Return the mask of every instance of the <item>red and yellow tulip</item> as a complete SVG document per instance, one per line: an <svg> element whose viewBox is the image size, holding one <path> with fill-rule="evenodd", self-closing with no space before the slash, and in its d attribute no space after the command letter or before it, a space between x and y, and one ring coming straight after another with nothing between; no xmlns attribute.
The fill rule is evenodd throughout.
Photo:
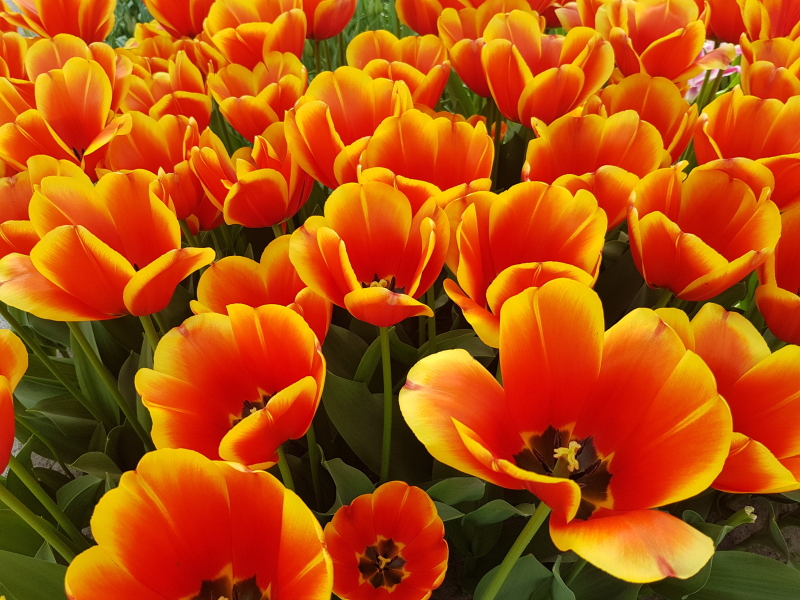
<svg viewBox="0 0 800 600"><path fill-rule="evenodd" d="M169 34L177 38L184 37L195 37L203 31L203 22L208 15L214 0L143 0L150 13Z"/></svg>
<svg viewBox="0 0 800 600"><path fill-rule="evenodd" d="M0 470L5 471L11 455L15 437L15 415L13 394L14 390L28 368L28 355L26 347L20 339L12 332L4 329L0 331Z"/></svg>
<svg viewBox="0 0 800 600"><path fill-rule="evenodd" d="M761 98L774 98L785 103L794 96L800 95L800 39L777 38L764 41L756 40L751 43L744 35L741 40L742 58L741 84L743 93Z"/></svg>
<svg viewBox="0 0 800 600"><path fill-rule="evenodd" d="M79 37L88 43L101 42L111 33L115 22L114 13L116 5L115 0L15 0L14 4L19 12L5 11L0 14L7 22L47 38L66 33Z"/></svg>
<svg viewBox="0 0 800 600"><path fill-rule="evenodd" d="M308 24L307 29L307 39L318 41L328 39L337 35L343 31L354 15L357 5L357 0L303 0L302 6Z"/></svg>
<svg viewBox="0 0 800 600"><path fill-rule="evenodd" d="M786 37L793 39L800 37L800 5L792 0L737 0L741 10L746 30L750 39L768 40L773 38Z"/></svg>

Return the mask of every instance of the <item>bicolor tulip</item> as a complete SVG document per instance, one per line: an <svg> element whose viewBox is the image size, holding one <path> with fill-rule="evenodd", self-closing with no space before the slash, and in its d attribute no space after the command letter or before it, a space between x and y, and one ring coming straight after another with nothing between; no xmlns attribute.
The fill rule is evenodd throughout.
<svg viewBox="0 0 800 600"><path fill-rule="evenodd" d="M588 100L583 110L583 114L600 114L608 116L627 110L634 110L642 120L655 126L661 136L666 149L674 163L678 161L691 140L698 115L697 105L691 105L684 99L676 86L670 81L661 77L652 77L642 72L625 78L618 84L609 85Z"/></svg>
<svg viewBox="0 0 800 600"><path fill-rule="evenodd" d="M25 373L28 367L28 354L25 345L12 331L4 329L0 331L0 470L5 471L11 455L15 437L15 417L13 391Z"/></svg>
<svg viewBox="0 0 800 600"><path fill-rule="evenodd" d="M500 329L500 357L503 385L464 350L447 350L425 357L410 370L398 402L408 426L438 461L502 487L528 490L553 510L549 522L551 538L560 551L570 550L615 577L638 584L670 577L687 578L698 572L714 553L713 540L677 518L653 508L689 498L705 490L721 472L732 440L731 410L717 392L713 373L651 309L638 309L628 314L604 334L602 302L591 288L563 277L525 291L504 303Z"/></svg>
<svg viewBox="0 0 800 600"><path fill-rule="evenodd" d="M484 192L473 195L472 204L464 211L456 237L460 257L455 270L459 284L446 278L444 288L450 298L462 309L464 316L484 343L493 347L499 347L500 337L501 309L508 299L530 287L539 287L551 279L566 277L591 287L599 272L602 249L607 226L606 216L591 193L581 189L574 195L562 187L548 185L538 182L526 182L514 186L499 195Z"/></svg>
<svg viewBox="0 0 800 600"><path fill-rule="evenodd" d="M356 181L358 161L370 137L386 118L400 115L413 107L413 101L407 85L401 81L393 82L382 78L374 80L364 72L349 66L340 68L333 72L327 71L315 77L307 91L297 102L294 108L286 113L286 135L289 151L302 169L331 190L342 184Z"/></svg>
<svg viewBox="0 0 800 600"><path fill-rule="evenodd" d="M264 57L264 62L259 62L252 71L238 64L232 64L208 75L208 88L219 106L220 111L225 118L245 139L252 141L272 124L284 120L285 112L293 107L298 99L305 93L308 86L308 72L299 59L291 53L269 52Z"/></svg>
<svg viewBox="0 0 800 600"><path fill-rule="evenodd" d="M669 154L664 150L661 136L654 126L642 120L635 111L627 110L606 117L598 115L564 116L548 126L540 122L533 121L536 138L529 143L521 179L564 186L575 194L580 188L592 192L601 208L607 213L609 229L616 227L625 219L628 197L641 177L671 162Z"/></svg>
<svg viewBox="0 0 800 600"><path fill-rule="evenodd" d="M266 468L278 462L277 450L286 441L304 436L311 424L319 403L325 378L325 361L315 334L298 313L284 306L268 305L255 308L240 304L227 305L227 314L205 313L191 317L163 337L156 348L153 369L140 369L136 376L136 387L153 420L152 437L157 448L187 448L199 452L208 458L228 460L258 468Z"/></svg>
<svg viewBox="0 0 800 600"><path fill-rule="evenodd" d="M751 42L744 35L741 40L742 56L741 84L743 93L761 98L774 98L786 103L791 97L800 95L800 39L778 38L764 41L758 40Z"/></svg>
<svg viewBox="0 0 800 600"><path fill-rule="evenodd" d="M29 206L30 219L41 238L29 255L9 254L0 260L0 301L45 319L64 321L106 320L129 314L140 316L158 312L167 306L177 285L189 274L213 261L215 252L211 249L181 248L179 224L174 214L160 201L149 194L149 186L156 176L146 171L107 174L94 186L87 176L52 176L43 178Z"/></svg>
<svg viewBox="0 0 800 600"><path fill-rule="evenodd" d="M800 38L800 5L792 0L737 0L741 10L747 34L750 39L766 40L783 37L794 39Z"/></svg>
<svg viewBox="0 0 800 600"><path fill-rule="evenodd" d="M309 325L321 343L325 340L331 322L332 304L308 288L301 280L289 257L290 236L286 235L278 238L269 243L261 255L260 263L241 256L227 256L212 265L202 274L197 286L197 301L191 301L192 311L196 314L211 312L228 315L227 306L233 304L243 304L256 308L264 305L275 304L286 306L299 313Z"/></svg>
<svg viewBox="0 0 800 600"><path fill-rule="evenodd" d="M321 529L314 516L299 497L266 472L251 471L234 464L213 462L190 450L161 450L144 455L135 471L124 472L117 487L105 494L96 506L90 523L96 545L79 555L67 569L65 587L69 600L88 600L99 597L150 600L265 598L268 592L270 600L329 600L332 587L332 567Z"/></svg>
<svg viewBox="0 0 800 600"><path fill-rule="evenodd" d="M88 43L101 42L111 33L115 20L114 13L117 3L113 0L15 0L14 4L19 12L6 11L0 14L7 22L32 32L42 37L48 38L64 33L76 36Z"/></svg>
<svg viewBox="0 0 800 600"><path fill-rule="evenodd" d="M25 64L25 59L28 48L28 42L20 35L16 31L0 33L0 76L11 79L23 80L26 79Z"/></svg>
<svg viewBox="0 0 800 600"><path fill-rule="evenodd" d="M654 76L664 77L680 85L705 70L725 68L735 56L733 44L724 44L707 54L702 54L706 36L706 25L701 19L695 0L617 0L613 0L602 5L596 15L596 29L613 46L617 65L623 78L641 72Z"/></svg>
<svg viewBox="0 0 800 600"><path fill-rule="evenodd" d="M302 6L307 22L307 39L318 41L328 39L341 33L350 22L355 13L357 5L357 0L303 0Z"/></svg>
<svg viewBox="0 0 800 600"><path fill-rule="evenodd" d="M595 16L600 7L612 1L613 0L578 0L562 3L558 3L554 8L555 15L562 27L567 31L575 27L584 26L592 29L596 29Z"/></svg>
<svg viewBox="0 0 800 600"><path fill-rule="evenodd" d="M758 272L761 285L756 289L755 298L758 308L771 332L778 338L791 344L800 345L800 206L784 212L781 216L782 233L773 255L769 256Z"/></svg>
<svg viewBox="0 0 800 600"><path fill-rule="evenodd" d="M470 0L396 0L395 8L398 18L401 22L419 35L437 35L437 21L444 10L450 8L457 10L479 4Z"/></svg>
<svg viewBox="0 0 800 600"><path fill-rule="evenodd" d="M548 124L578 107L608 81L614 66L614 53L609 43L593 30L581 27L572 29L566 36L541 34L541 22L536 14L513 9L510 13L495 15L482 33L485 44L481 56L484 73L496 104L506 118L530 127L533 117Z"/></svg>
<svg viewBox="0 0 800 600"><path fill-rule="evenodd" d="M770 169L776 180L771 198L783 212L800 204L800 137L791 134L800 116L800 97L792 97L785 103L775 99L764 99L744 95L741 89L737 88L731 92L721 95L703 110L696 125L694 135L694 147L698 162L702 164L717 159L742 157L754 160Z"/></svg>
<svg viewBox="0 0 800 600"><path fill-rule="evenodd" d="M671 168L659 170L644 177L632 193L628 213L628 230L634 262L648 285L667 289L683 300L700 301L713 298L743 278L764 262L773 252L781 234L780 212L769 198L774 179L768 169L748 159L732 159L709 163L693 170L687 178L683 172L685 161Z"/></svg>
<svg viewBox="0 0 800 600"><path fill-rule="evenodd" d="M745 27L741 8L737 0L695 0L701 14L708 6L708 13L705 17L707 30L710 37L723 42L727 42L735 44L739 43L740 37L745 31Z"/></svg>
<svg viewBox="0 0 800 600"><path fill-rule="evenodd" d="M195 37L203 31L203 22L208 15L214 0L143 0L153 18L171 35L177 38L186 37Z"/></svg>
<svg viewBox="0 0 800 600"><path fill-rule="evenodd" d="M324 216L312 216L291 235L290 258L302 280L310 289L338 306L346 308L358 319L380 327L389 327L408 317L434 314L430 308L417 300L435 282L444 264L449 238L449 223L442 209L431 199L415 205L398 189L381 182L346 184L335 189L324 205Z"/></svg>
<svg viewBox="0 0 800 600"><path fill-rule="evenodd" d="M405 600L427 600L444 580L449 552L447 543L444 539L444 525L432 500L423 490L400 481L391 481L380 486L372 493L359 496L349 505L339 508L324 530L325 543L333 561L334 581L334 594L344 600L375 600L389 598L401 598Z"/></svg>
<svg viewBox="0 0 800 600"><path fill-rule="evenodd" d="M228 61L252 69L263 59L264 54L272 51L289 52L301 59L306 37L307 20L302 8L302 0L217 0L212 5L204 25L204 32L213 44Z"/></svg>
<svg viewBox="0 0 800 600"><path fill-rule="evenodd" d="M399 40L390 32L383 30L361 32L349 44L347 50L347 59L348 65L362 70L373 78L385 78L395 81L403 81L408 86L415 104L421 104L431 108L436 106L447 83L450 71L450 65L445 47L438 37L431 35L406 37Z"/></svg>

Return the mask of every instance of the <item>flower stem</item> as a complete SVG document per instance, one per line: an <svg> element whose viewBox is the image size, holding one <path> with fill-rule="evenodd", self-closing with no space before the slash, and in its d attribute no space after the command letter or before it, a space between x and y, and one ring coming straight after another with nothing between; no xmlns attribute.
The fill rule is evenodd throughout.
<svg viewBox="0 0 800 600"><path fill-rule="evenodd" d="M65 541L61 539L56 530L47 521L35 514L21 501L15 496L5 487L0 484L0 501L4 504L21 518L69 563L75 558L75 554Z"/></svg>
<svg viewBox="0 0 800 600"><path fill-rule="evenodd" d="M434 286L432 285L427 292L427 304L434 313L434 317L428 317L427 320L429 344L429 354L437 353L437 342L436 338L437 334L436 330L435 311L435 297Z"/></svg>
<svg viewBox="0 0 800 600"><path fill-rule="evenodd" d="M145 334L151 348L151 353L154 353L159 342L159 338L150 315L143 315L139 317L144 329Z"/></svg>
<svg viewBox="0 0 800 600"><path fill-rule="evenodd" d="M198 242L195 236L193 235L189 226L185 220L179 220L181 230L187 242L190 247L198 247Z"/></svg>
<svg viewBox="0 0 800 600"><path fill-rule="evenodd" d="M52 499L42 488L36 480L16 458L12 456L9 461L9 468L20 480L53 517L72 541L76 543L80 549L87 549L89 545L86 539Z"/></svg>
<svg viewBox="0 0 800 600"><path fill-rule="evenodd" d="M513 567L544 521L549 514L551 509L541 501L534 513L519 535L517 539L507 553L494 577L483 595L482 600L494 600Z"/></svg>
<svg viewBox="0 0 800 600"><path fill-rule="evenodd" d="M149 435L138 420L133 409L126 401L123 397L113 377L92 347L76 322L67 322L70 330L100 378L101 378L117 404L143 443L146 451L154 450L155 448Z"/></svg>
<svg viewBox="0 0 800 600"><path fill-rule="evenodd" d="M319 40L314 40L314 53L316 73L315 76L319 76L322 73L321 64L320 43Z"/></svg>
<svg viewBox="0 0 800 600"><path fill-rule="evenodd" d="M275 224L271 226L271 228L276 239L284 235L283 229L282 228L280 224Z"/></svg>
<svg viewBox="0 0 800 600"><path fill-rule="evenodd" d="M660 296L656 303L652 308L654 310L666 307L672 298L674 294L668 289L664 288L662 291Z"/></svg>
<svg viewBox="0 0 800 600"><path fill-rule="evenodd" d="M344 45L344 41L343 32L340 32L337 37L338 46L338 50L339 66L346 66L346 54Z"/></svg>
<svg viewBox="0 0 800 600"><path fill-rule="evenodd" d="M61 385L86 408L95 420L101 423L105 423L103 416L98 410L78 388L71 382L57 369L55 364L32 335L12 316L5 304L0 302L0 315L6 320L16 333L50 371Z"/></svg>
<svg viewBox="0 0 800 600"><path fill-rule="evenodd" d="M564 582L568 586L572 583L587 564L586 560L580 557L574 564L570 570L568 576Z"/></svg>
<svg viewBox="0 0 800 600"><path fill-rule="evenodd" d="M313 422L309 428L306 435L309 449L309 458L316 505L319 510L323 510L322 501L322 492L319 473L319 468L321 460L317 445Z"/></svg>
<svg viewBox="0 0 800 600"><path fill-rule="evenodd" d="M222 223L219 228L221 232L230 257L236 254L235 249L234 242L231 236L230 232L229 227L226 223Z"/></svg>
<svg viewBox="0 0 800 600"><path fill-rule="evenodd" d="M382 451L380 474L380 482L383 483L387 482L389 478L389 468L391 444L392 426L392 383L390 354L389 329L386 327L380 327L379 330L383 378L384 398L383 430Z"/></svg>
<svg viewBox="0 0 800 600"><path fill-rule="evenodd" d="M288 489L294 492L295 488L293 479L283 446L279 446L277 451L279 458L278 466L282 477L284 486Z"/></svg>
<svg viewBox="0 0 800 600"><path fill-rule="evenodd" d="M55 448L46 437L42 435L33 427L27 423L17 415L15 418L16 423L28 431L48 449L67 477L71 479L75 479L75 477L66 464L62 461Z"/></svg>
<svg viewBox="0 0 800 600"><path fill-rule="evenodd" d="M153 313L151 316L155 321L158 327L159 332L161 337L162 337L168 333L169 329L165 322L161 313Z"/></svg>
<svg viewBox="0 0 800 600"><path fill-rule="evenodd" d="M332 71L334 70L332 62L331 54L329 46L327 40L323 40L322 43L324 49L327 67L327 70Z"/></svg>

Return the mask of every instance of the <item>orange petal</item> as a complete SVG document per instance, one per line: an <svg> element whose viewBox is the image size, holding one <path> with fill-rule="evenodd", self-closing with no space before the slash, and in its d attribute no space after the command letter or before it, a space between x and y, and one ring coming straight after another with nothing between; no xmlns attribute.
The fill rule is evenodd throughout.
<svg viewBox="0 0 800 600"><path fill-rule="evenodd" d="M352 291L345 295L344 300L345 306L352 315L362 321L381 327L389 327L396 324L409 317L418 316L433 317L433 311L426 305L405 294L393 292L384 288L374 287L366 288Z"/></svg>
<svg viewBox="0 0 800 600"><path fill-rule="evenodd" d="M760 494L777 493L794 490L800 488L800 484L790 470L780 463L773 453L765 446L757 441L739 433L734 433L729 454L722 471L712 484L714 488L731 493L756 493Z"/></svg>

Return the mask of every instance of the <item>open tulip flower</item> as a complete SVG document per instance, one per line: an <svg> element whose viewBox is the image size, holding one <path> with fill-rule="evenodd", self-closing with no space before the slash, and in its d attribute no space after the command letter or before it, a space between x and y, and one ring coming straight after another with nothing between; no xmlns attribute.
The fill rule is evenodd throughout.
<svg viewBox="0 0 800 600"><path fill-rule="evenodd" d="M13 394L14 390L28 368L28 354L25 345L15 334L8 330L0 330L0 470L5 471L12 453L15 434L15 416Z"/></svg>
<svg viewBox="0 0 800 600"><path fill-rule="evenodd" d="M484 73L497 106L506 118L530 127L531 119L536 118L548 124L579 106L607 82L613 70L614 54L610 45L596 31L581 27L572 29L566 36L541 34L541 21L535 13L514 10L509 13L495 15L482 33L485 43L481 56Z"/></svg>
<svg viewBox="0 0 800 600"><path fill-rule="evenodd" d="M785 103L775 99L765 99L744 95L741 89L737 88L731 92L721 95L703 110L696 125L694 135L694 146L698 162L702 164L717 159L742 157L754 160L770 169L776 180L771 198L782 212L800 204L800 137L789 134L800 116L800 97L792 97Z"/></svg>
<svg viewBox="0 0 800 600"><path fill-rule="evenodd" d="M14 4L19 12L7 11L0 13L0 16L13 25L30 31L45 38L52 37L64 33L71 34L82 39L87 43L102 42L112 31L114 24L114 13L117 3L113 0L15 0Z"/></svg>
<svg viewBox="0 0 800 600"><path fill-rule="evenodd" d="M770 330L778 338L789 343L800 345L800 205L782 214L782 234L773 255L769 256L758 272L761 285L756 289L755 298L758 308Z"/></svg>
<svg viewBox="0 0 800 600"><path fill-rule="evenodd" d="M634 262L648 285L667 289L681 299L692 301L707 300L723 292L762 264L773 252L781 234L780 212L769 197L774 179L768 169L748 159L733 159L709 163L692 171L687 179L683 173L684 163L652 173L643 178L632 194L628 215L628 230Z"/></svg>
<svg viewBox="0 0 800 600"><path fill-rule="evenodd" d="M427 600L444 579L449 553L444 536L444 525L433 502L423 490L400 481L392 481L379 486L374 493L358 496L350 505L341 507L326 526L324 532L326 546L332 557L334 576L334 593L343 600L375 600L389 598L408 600Z"/></svg>
<svg viewBox="0 0 800 600"><path fill-rule="evenodd" d="M84 173L43 178L31 201L29 209L31 222L41 238L29 255L8 254L0 262L0 301L45 319L68 321L106 320L129 314L139 316L152 314L166 307L180 281L196 270L212 262L215 255L212 249L181 248L179 224L174 214L159 200L149 195L149 186L156 176L146 171L138 170L127 173L110 173L101 178L95 187Z"/></svg>
<svg viewBox="0 0 800 600"><path fill-rule="evenodd" d="M656 313L681 336L687 349L698 354L714 374L720 395L724 397L732 412L734 432L730 452L723 469L712 485L719 490L734 493L776 493L800 489L800 424L796 416L800 410L800 347L788 346L772 353L757 329L739 313L725 311L719 304L707 303L690 322L685 312L675 309L659 309Z"/></svg>
<svg viewBox="0 0 800 600"><path fill-rule="evenodd" d="M444 264L449 238L449 224L444 212L432 198L416 206L399 190L383 182L369 182L361 184L346 184L336 189L325 203L324 216L312 216L291 235L290 258L302 280L315 292L338 306L347 308L355 318L380 327L395 325L407 317L434 314L430 308L417 300L435 282Z"/></svg>
<svg viewBox="0 0 800 600"><path fill-rule="evenodd" d="M208 15L214 0L143 0L150 13L169 34L177 38L186 37L194 37L203 32L203 22Z"/></svg>
<svg viewBox="0 0 800 600"><path fill-rule="evenodd" d="M468 0L396 0L395 9L399 20L419 35L437 35L437 22L444 9L451 8L458 10L481 3Z"/></svg>
<svg viewBox="0 0 800 600"><path fill-rule="evenodd" d="M697 104L690 106L673 83L663 77L652 77L643 73L624 78L619 84L610 85L588 100L583 109L583 114L600 114L608 116L627 110L634 110L642 120L654 125L660 134L673 163L678 161L691 140L698 114Z"/></svg>
<svg viewBox="0 0 800 600"><path fill-rule="evenodd" d="M793 39L800 37L800 5L792 0L737 0L741 10L748 37L752 39L768 40L773 38L786 37Z"/></svg>
<svg viewBox="0 0 800 600"><path fill-rule="evenodd" d="M737 0L695 0L701 14L707 5L710 13L707 25L708 35L720 41L738 44L741 36L745 31L745 27L740 4Z"/></svg>
<svg viewBox="0 0 800 600"><path fill-rule="evenodd" d="M537 182L520 183L501 194L480 193L463 214L456 238L460 255L456 270L458 284L449 279L445 279L444 288L450 298L462 309L464 316L487 346L499 347L500 338L501 308L508 299L530 287L539 287L551 279L566 277L590 286L598 275L607 219L591 193L581 189L574 196L566 189Z"/></svg>
<svg viewBox="0 0 800 600"><path fill-rule="evenodd" d="M298 58L291 53L269 52L264 57L264 62L259 62L252 71L238 64L231 64L217 72L209 74L208 81L209 90L219 105L220 111L225 118L245 139L252 141L272 124L284 120L285 112L293 107L298 99L305 93L308 85L308 74L306 69Z"/></svg>
<svg viewBox="0 0 800 600"><path fill-rule="evenodd" d="M191 301L191 308L196 315L208 312L228 314L227 307L232 304L244 304L255 308L270 304L286 305L300 314L315 333L321 344L324 340L331 322L332 304L314 292L303 283L289 257L290 236L286 235L273 240L265 249L259 262L240 256L228 256L210 266L202 275L197 286L198 301Z"/></svg>
<svg viewBox="0 0 800 600"><path fill-rule="evenodd" d="M342 184L357 181L357 168L359 159L370 137L387 117L398 116L413 107L413 101L407 85L401 81L394 82L381 78L374 80L364 72L349 66L340 68L333 72L324 72L315 77L307 91L297 102L294 108L286 113L286 135L289 152L305 172L324 185L332 189Z"/></svg>
<svg viewBox="0 0 800 600"><path fill-rule="evenodd" d="M735 56L733 44L725 44L706 54L702 54L706 36L706 26L700 15L695 0L611 0L600 7L596 15L596 29L613 46L617 66L623 77L642 72L650 75L663 77L681 85L705 70L725 68Z"/></svg>
<svg viewBox="0 0 800 600"><path fill-rule="evenodd" d="M671 159L664 149L662 138L656 128L643 120L633 110L626 110L606 117L598 115L564 116L548 126L540 122L533 121L536 138L529 143L522 173L523 181L540 181L565 187L574 193L582 188L593 193L599 205L607 213L609 229L613 229L625 219L628 198L641 177L669 163Z"/></svg>
<svg viewBox="0 0 800 600"><path fill-rule="evenodd" d="M204 32L213 44L228 61L252 69L263 59L264 54L272 51L289 52L298 57L302 57L306 36L307 20L302 8L302 0L216 0L212 5L204 25Z"/></svg>
<svg viewBox="0 0 800 600"><path fill-rule="evenodd" d="M751 43L745 35L741 40L742 58L741 84L744 93L762 98L775 98L785 103L794 96L800 95L800 39L778 38L764 41L758 40Z"/></svg>
<svg viewBox="0 0 800 600"><path fill-rule="evenodd" d="M152 436L157 448L188 448L199 452L208 458L230 460L257 468L265 468L278 463L278 449L286 440L299 438L307 433L319 403L325 378L325 361L315 334L298 313L284 306L268 305L257 308L239 304L227 306L227 314L205 313L191 317L163 337L155 351L153 369L141 369L136 376L136 387L153 420Z"/></svg>
<svg viewBox="0 0 800 600"><path fill-rule="evenodd" d="M307 19L307 39L319 41L331 38L342 32L351 20L355 13L357 5L357 0L303 0L302 7Z"/></svg>
<svg viewBox="0 0 800 600"><path fill-rule="evenodd" d="M106 494L98 504L90 522L97 545L77 556L66 573L66 592L70 600L89 600L100 597L149 600L212 599L329 600L332 587L332 565L323 542L323 533L314 516L299 497L268 473L250 471L238 465L211 461L190 450L160 450L146 455L135 470L123 474L117 487Z"/></svg>
<svg viewBox="0 0 800 600"><path fill-rule="evenodd" d="M347 53L348 65L362 70L374 78L385 78L395 81L404 81L411 92L414 103L434 108L438 102L447 83L450 71L450 65L445 47L438 37L431 35L406 37L399 40L390 32L382 30L364 32L355 37L348 46Z"/></svg>
<svg viewBox="0 0 800 600"><path fill-rule="evenodd" d="M685 348L681 338L650 309L635 309L603 335L603 309L599 298L589 287L563 277L523 292L504 303L500 327L500 357L504 386L464 350L448 350L426 357L413 367L400 394L400 406L407 424L437 460L505 488L529 490L551 509L550 531L554 544L562 551L570 550L599 568L625 581L650 582L668 576L684 578L694 575L714 553L712 540L675 517L653 509L704 491L720 472L730 447L731 411L717 392L713 374L698 356ZM693 460L701 452L704 460Z"/></svg>

